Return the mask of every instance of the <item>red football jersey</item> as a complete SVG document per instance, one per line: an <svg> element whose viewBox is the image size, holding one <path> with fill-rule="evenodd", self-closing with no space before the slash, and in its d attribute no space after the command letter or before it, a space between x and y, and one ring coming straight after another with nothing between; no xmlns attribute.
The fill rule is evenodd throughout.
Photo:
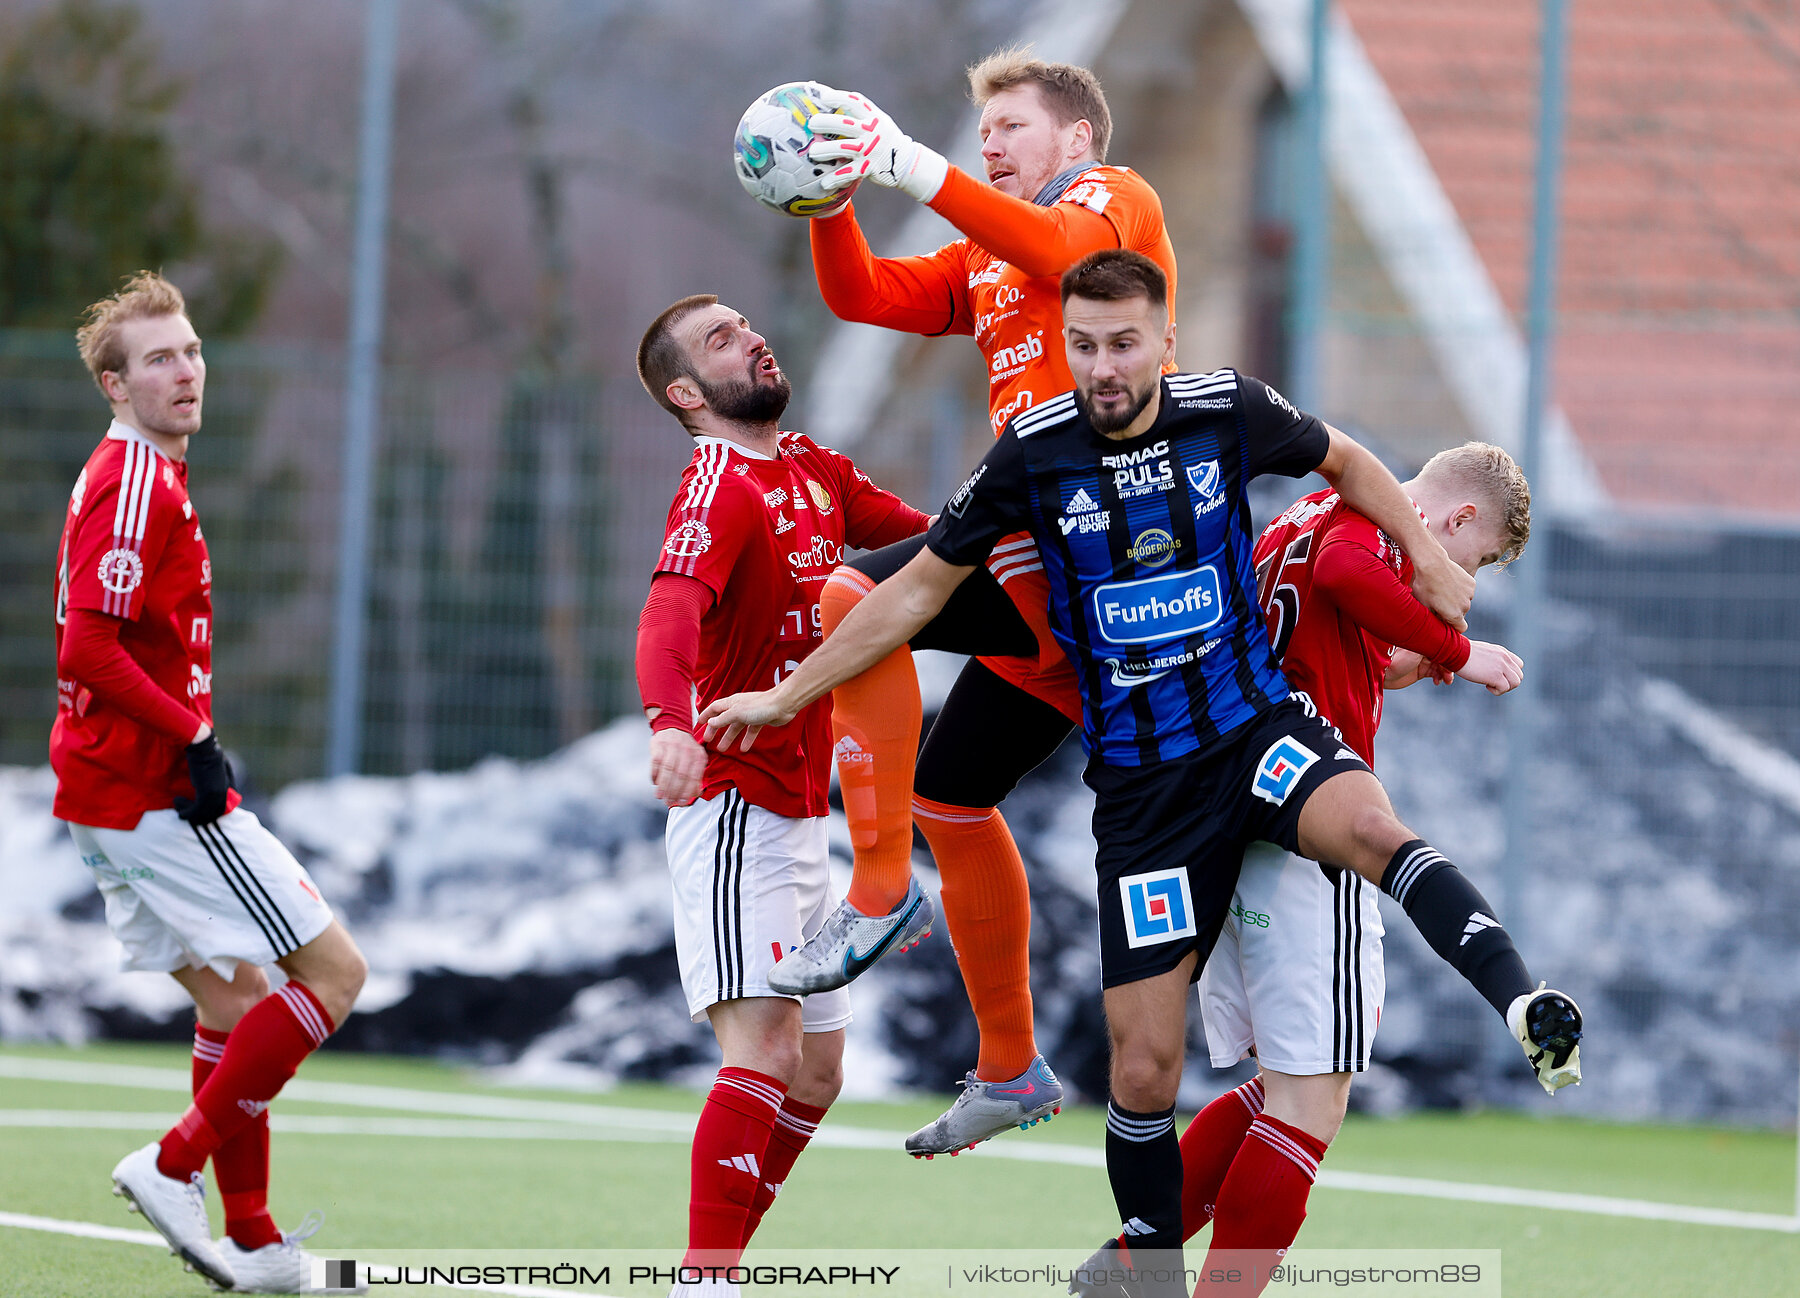
<svg viewBox="0 0 1800 1298"><path fill-rule="evenodd" d="M1455 671L1468 660L1468 640L1433 616L1410 592L1414 564L1387 534L1328 489L1301 498L1265 528L1254 548L1259 601L1264 609L1270 641L1292 687L1307 694L1353 750L1373 766L1373 741L1382 716L1384 677L1397 648L1405 647Z"/></svg>
<svg viewBox="0 0 1800 1298"><path fill-rule="evenodd" d="M923 530L926 516L871 482L850 460L796 433L783 433L775 460L721 439L701 436L671 507L657 570L696 578L713 590L716 601L702 619L695 687L695 715L712 701L732 693L767 690L792 673L823 639L818 595L848 547L878 548ZM789 817L826 815L831 742L829 697L817 701L786 727L762 731L750 752L709 750L701 798L735 786L748 802Z"/></svg>
<svg viewBox="0 0 1800 1298"><path fill-rule="evenodd" d="M115 421L84 467L73 489L59 549L56 614L59 660L68 609L89 610L126 620L119 644L156 685L211 723L213 621L210 558L187 488L187 464L171 461L136 430ZM176 797L193 797L182 746L108 706L81 682L58 675L58 715L51 734L50 756L59 781L52 813L62 819L104 828L133 829L145 811L170 807Z"/></svg>

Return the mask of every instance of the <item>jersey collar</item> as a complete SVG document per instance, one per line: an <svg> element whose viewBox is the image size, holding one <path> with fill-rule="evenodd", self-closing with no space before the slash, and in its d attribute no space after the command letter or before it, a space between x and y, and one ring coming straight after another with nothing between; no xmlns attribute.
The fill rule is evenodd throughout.
<svg viewBox="0 0 1800 1298"><path fill-rule="evenodd" d="M697 446L706 446L713 445L725 447L730 451L751 460L772 461L778 457L765 455L734 441L709 435L697 435L694 439Z"/></svg>
<svg viewBox="0 0 1800 1298"><path fill-rule="evenodd" d="M115 418L111 423L106 434L107 439L128 442L137 442L149 447L160 455L163 453L146 437L137 429Z"/></svg>
<svg viewBox="0 0 1800 1298"><path fill-rule="evenodd" d="M1077 163L1051 179L1038 193L1032 201L1036 205L1048 207L1054 205L1080 175L1102 164L1092 160Z"/></svg>

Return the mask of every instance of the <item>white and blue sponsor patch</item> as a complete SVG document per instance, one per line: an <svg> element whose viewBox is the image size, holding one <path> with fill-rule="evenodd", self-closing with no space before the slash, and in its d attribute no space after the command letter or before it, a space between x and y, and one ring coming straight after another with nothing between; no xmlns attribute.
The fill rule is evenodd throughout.
<svg viewBox="0 0 1800 1298"><path fill-rule="evenodd" d="M1320 760L1318 755L1291 737L1284 736L1271 745L1258 764L1253 780L1253 792L1258 797L1277 806L1283 805L1306 770Z"/></svg>
<svg viewBox="0 0 1800 1298"><path fill-rule="evenodd" d="M1205 631L1223 620L1224 606L1218 572L1212 565L1137 580L1106 583L1094 589L1091 598L1094 624L1104 642L1126 645L1157 643Z"/></svg>
<svg viewBox="0 0 1800 1298"><path fill-rule="evenodd" d="M1198 934L1186 869L1175 868L1124 877L1120 879L1121 898L1128 946L1134 948L1163 943Z"/></svg>

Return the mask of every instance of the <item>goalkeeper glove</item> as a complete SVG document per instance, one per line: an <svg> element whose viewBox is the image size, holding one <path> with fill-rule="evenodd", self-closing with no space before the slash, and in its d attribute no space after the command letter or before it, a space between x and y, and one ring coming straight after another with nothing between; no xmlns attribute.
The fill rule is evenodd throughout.
<svg viewBox="0 0 1800 1298"><path fill-rule="evenodd" d="M201 741L188 745L184 750L190 776L195 792L194 799L176 798L173 805L180 818L195 826L211 825L226 813L229 791L235 787L234 775L217 736L214 732Z"/></svg>
<svg viewBox="0 0 1800 1298"><path fill-rule="evenodd" d="M934 198L946 179L949 165L944 156L910 138L877 105L858 93L832 90L820 101L834 112L814 114L807 123L814 139L808 155L820 163L841 160L846 164L820 179L827 192L834 192L865 178L885 187L897 189L922 203Z"/></svg>

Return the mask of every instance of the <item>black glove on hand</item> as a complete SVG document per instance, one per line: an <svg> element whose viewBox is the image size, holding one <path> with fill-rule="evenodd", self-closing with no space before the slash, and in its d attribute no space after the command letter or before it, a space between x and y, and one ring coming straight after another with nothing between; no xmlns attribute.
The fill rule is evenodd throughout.
<svg viewBox="0 0 1800 1298"><path fill-rule="evenodd" d="M226 813L228 792L235 787L233 773L215 732L202 740L187 746L184 750L190 776L196 795L194 799L176 798L173 805L179 816L193 826L211 825Z"/></svg>

